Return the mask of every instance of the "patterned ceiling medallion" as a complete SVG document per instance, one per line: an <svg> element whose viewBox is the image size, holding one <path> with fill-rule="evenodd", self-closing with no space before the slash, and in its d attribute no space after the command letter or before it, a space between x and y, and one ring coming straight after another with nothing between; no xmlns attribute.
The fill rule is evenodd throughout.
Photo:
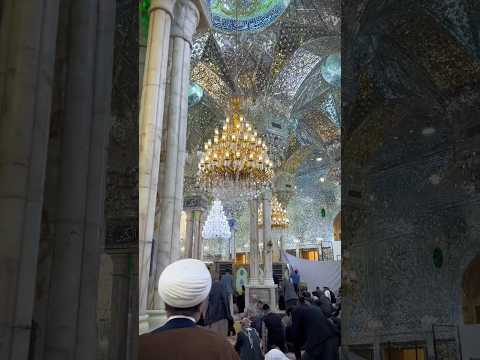
<svg viewBox="0 0 480 360"><path fill-rule="evenodd" d="M289 0L208 0L212 15L213 26L217 31L232 32L239 31L248 32L257 31L266 28L275 22L284 12L287 8L290 2Z"/></svg>

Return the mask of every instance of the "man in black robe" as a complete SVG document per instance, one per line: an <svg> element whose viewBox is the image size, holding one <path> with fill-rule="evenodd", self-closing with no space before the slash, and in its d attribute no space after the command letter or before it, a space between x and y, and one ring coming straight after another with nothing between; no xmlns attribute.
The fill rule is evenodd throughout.
<svg viewBox="0 0 480 360"><path fill-rule="evenodd" d="M332 316L334 310L330 301L327 297L323 292L319 292L316 300L314 300L314 304L320 307L326 318L328 318Z"/></svg>
<svg viewBox="0 0 480 360"><path fill-rule="evenodd" d="M282 352L286 352L285 341L285 331L281 316L278 314L272 312L268 304L264 304L263 307L264 314L263 319L263 325L266 331L266 339L264 339L266 342L266 352L276 347L278 347Z"/></svg>
<svg viewBox="0 0 480 360"><path fill-rule="evenodd" d="M221 282L217 281L213 283L208 299L208 305L205 317L205 325L211 329L224 336L228 336L228 325L229 321L233 322L233 319L229 304L228 294L224 286Z"/></svg>
<svg viewBox="0 0 480 360"><path fill-rule="evenodd" d="M300 303L292 312L292 334L295 345L295 355L297 360L338 360L338 336L333 329L332 326L324 315L321 309L317 306L308 304L304 298L300 298ZM305 349L303 356L300 355L302 347Z"/></svg>

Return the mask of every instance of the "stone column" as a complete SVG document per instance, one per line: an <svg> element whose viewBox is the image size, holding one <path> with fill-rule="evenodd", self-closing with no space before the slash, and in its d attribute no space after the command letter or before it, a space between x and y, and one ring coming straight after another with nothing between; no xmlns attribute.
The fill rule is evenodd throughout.
<svg viewBox="0 0 480 360"><path fill-rule="evenodd" d="M35 291L36 269L41 226L45 173L49 135L51 106L59 6L59 1L51 1L47 3L40 1L3 1L1 8L2 14L0 22L0 114L0 232L1 236L0 247L0 358L7 360L26 360L28 356Z"/></svg>
<svg viewBox="0 0 480 360"><path fill-rule="evenodd" d="M270 190L266 190L263 195L263 209L264 215L263 238L264 266L264 285L270 286L274 286L273 275L273 266L272 262L273 250L273 245L271 233L271 215L272 211L271 204L271 199L272 195Z"/></svg>
<svg viewBox="0 0 480 360"><path fill-rule="evenodd" d="M183 191L184 169L186 154L186 142L188 99L188 92L190 69L190 59L193 34L198 24L199 18L199 13L193 2L186 0L178 0L174 10L175 16L171 34L172 50L169 96L169 101L166 114L167 128L166 159L165 166L164 185L160 192L160 202L161 206L160 215L159 242L159 255L156 274L157 278L165 266L179 258L180 233L180 220L183 207Z"/></svg>
<svg viewBox="0 0 480 360"><path fill-rule="evenodd" d="M259 272L259 248L257 227L258 225L258 199L254 199L249 201L250 211L250 265L249 263L250 269L249 285L254 286L259 284L258 274Z"/></svg>
<svg viewBox="0 0 480 360"><path fill-rule="evenodd" d="M173 9L175 0L151 0L150 17L145 66L141 96L140 115L139 120L140 124L139 145L139 299L140 333L147 330L146 315L151 249L151 242L153 237L158 180L161 139L162 135L167 66L170 29L173 16Z"/></svg>
<svg viewBox="0 0 480 360"><path fill-rule="evenodd" d="M138 354L138 331L139 327L138 320L139 322L138 315L138 255L134 254L130 254L130 281L129 286L130 290L129 297L129 320L127 340L127 360L137 360Z"/></svg>
<svg viewBox="0 0 480 360"><path fill-rule="evenodd" d="M193 239L194 233L194 210L190 209L185 209L187 218L185 243L185 258L192 258L194 253L194 243Z"/></svg>
<svg viewBox="0 0 480 360"><path fill-rule="evenodd" d="M199 250L199 244L201 247L201 228L202 230L201 222L204 211L208 208L208 202L206 197L202 195L187 195L184 200L183 207L187 214L186 240L185 243L186 248L185 257L200 259L201 253Z"/></svg>
<svg viewBox="0 0 480 360"><path fill-rule="evenodd" d="M129 254L117 254L111 256L113 264L113 270L112 275L113 279L112 290L111 317L111 333L109 345L109 360L126 360L127 358L128 323L129 303L130 298L129 290L130 286L129 271Z"/></svg>
<svg viewBox="0 0 480 360"><path fill-rule="evenodd" d="M204 249L202 233L203 226L206 219L206 213L204 209L200 211L195 211L194 216L194 258L199 260L203 260L203 253Z"/></svg>
<svg viewBox="0 0 480 360"><path fill-rule="evenodd" d="M235 264L236 258L236 232L235 228L232 228L231 231L231 237L230 242L231 240L230 249L231 259Z"/></svg>
<svg viewBox="0 0 480 360"><path fill-rule="evenodd" d="M280 252L279 257L279 261L282 261L283 252L285 251L285 241L286 231L284 230L282 230L280 234L279 244Z"/></svg>
<svg viewBox="0 0 480 360"><path fill-rule="evenodd" d="M115 1L73 0L70 4L70 11L74 14L69 25L67 83L62 138L62 154L59 176L59 190L54 255L52 261L44 359L54 360L95 358L97 345L96 322L97 288L100 253L104 236L104 210L106 163L106 150L109 134L113 57L113 48Z"/></svg>
<svg viewBox="0 0 480 360"><path fill-rule="evenodd" d="M281 257L280 254L281 254L282 244L281 245L282 239L283 229L273 228L271 232L272 246L272 253L273 251L272 260L274 262L279 262Z"/></svg>
<svg viewBox="0 0 480 360"><path fill-rule="evenodd" d="M199 22L199 13L195 5L190 0L180 0L175 4L174 13L174 23L172 27L171 50L171 71L169 75L169 101L165 115L165 120L167 124L167 135L166 148L161 150L166 152L165 169L164 179L162 179L163 187L159 189L160 213L158 245L158 259L155 267L154 296L153 310L161 310L161 300L157 293L156 287L161 273L166 266L180 257L180 226L181 212L183 208L183 188L186 145L187 116L188 106L188 91L190 71L190 59L192 44L192 37Z"/></svg>

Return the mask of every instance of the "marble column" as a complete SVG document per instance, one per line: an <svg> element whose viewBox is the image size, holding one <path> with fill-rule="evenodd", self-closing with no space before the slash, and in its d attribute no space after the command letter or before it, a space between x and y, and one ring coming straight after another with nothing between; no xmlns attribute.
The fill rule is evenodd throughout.
<svg viewBox="0 0 480 360"><path fill-rule="evenodd" d="M190 209L186 209L186 227L185 248L185 258L192 258L194 253L194 210Z"/></svg>
<svg viewBox="0 0 480 360"><path fill-rule="evenodd" d="M259 272L259 248L257 227L258 225L258 200L254 199L249 201L250 213L250 259L249 264L250 268L249 281L249 285L255 286L259 284L258 274Z"/></svg>
<svg viewBox="0 0 480 360"><path fill-rule="evenodd" d="M282 230L280 234L279 245L280 250L279 257L279 261L282 261L282 257L285 250L285 243L286 231L284 230Z"/></svg>
<svg viewBox="0 0 480 360"><path fill-rule="evenodd" d="M116 254L111 256L113 264L113 270L112 275L113 279L112 288L111 317L111 331L109 346L109 360L127 360L127 348L129 301L130 297L129 290L130 286L129 271L129 254Z"/></svg>
<svg viewBox="0 0 480 360"><path fill-rule="evenodd" d="M231 240L230 247L230 253L231 257L230 260L232 260L235 264L236 258L236 231L235 229L231 229L231 237L230 242Z"/></svg>
<svg viewBox="0 0 480 360"><path fill-rule="evenodd" d="M184 168L186 148L187 114L188 108L188 91L190 71L190 59L192 44L192 37L199 22L199 12L191 0L178 0L174 9L174 22L172 26L171 41L171 71L169 75L169 100L165 117L167 124L167 135L166 148L161 150L166 152L165 171L163 182L163 186L160 190L160 215L158 245L158 259L156 265L154 286L155 284L153 310L161 310L161 300L157 293L156 287L161 273L166 266L180 257L180 220L183 207L183 194Z"/></svg>
<svg viewBox="0 0 480 360"><path fill-rule="evenodd" d="M201 246L201 223L203 215L208 206L208 201L206 197L200 194L193 195L189 195L185 197L183 207L186 212L187 216L186 236L185 243L185 257L201 259L201 252L199 252L199 246Z"/></svg>
<svg viewBox="0 0 480 360"><path fill-rule="evenodd" d="M158 180L161 141L163 124L164 106L169 40L175 0L151 0L149 30L145 60L145 69L141 94L139 136L139 302L140 332L147 331L146 315L151 249L151 244L153 237Z"/></svg>
<svg viewBox="0 0 480 360"><path fill-rule="evenodd" d="M270 190L266 190L263 195L263 210L264 214L263 239L264 265L264 285L270 286L274 286L273 275L273 266L272 262L273 250L273 245L271 233L271 217L272 213L271 202L272 194Z"/></svg>
<svg viewBox="0 0 480 360"><path fill-rule="evenodd" d="M33 1L2 1L0 27L0 120L0 232L1 236L0 247L0 358L7 360L24 360L28 358L35 290L36 268L40 235L47 152L49 136L51 106L59 6L59 1Z"/></svg>
<svg viewBox="0 0 480 360"><path fill-rule="evenodd" d="M272 246L273 257L272 261L275 262L279 262L281 257L282 245L283 233L283 229L275 228L273 228L271 232Z"/></svg>
<svg viewBox="0 0 480 360"><path fill-rule="evenodd" d="M194 212L194 243L193 247L194 251L193 252L194 258L199 260L203 260L204 247L203 242L202 232L203 226L205 222L207 214L204 210Z"/></svg>
<svg viewBox="0 0 480 360"><path fill-rule="evenodd" d="M104 210L106 163L106 151L109 135L113 55L113 48L115 1L72 0L69 9L75 15L69 24L67 82L62 138L62 154L60 166L55 242L52 260L44 358L50 360L91 359L96 357L97 333L96 314L100 252L104 235Z"/></svg>

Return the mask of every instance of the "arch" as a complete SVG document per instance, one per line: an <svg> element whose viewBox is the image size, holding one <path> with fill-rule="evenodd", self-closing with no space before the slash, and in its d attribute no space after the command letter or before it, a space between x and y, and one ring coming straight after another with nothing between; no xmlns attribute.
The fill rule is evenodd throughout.
<svg viewBox="0 0 480 360"><path fill-rule="evenodd" d="M462 307L464 324L469 325L476 324L480 324L480 254L478 254L468 265L463 275L462 284Z"/></svg>

